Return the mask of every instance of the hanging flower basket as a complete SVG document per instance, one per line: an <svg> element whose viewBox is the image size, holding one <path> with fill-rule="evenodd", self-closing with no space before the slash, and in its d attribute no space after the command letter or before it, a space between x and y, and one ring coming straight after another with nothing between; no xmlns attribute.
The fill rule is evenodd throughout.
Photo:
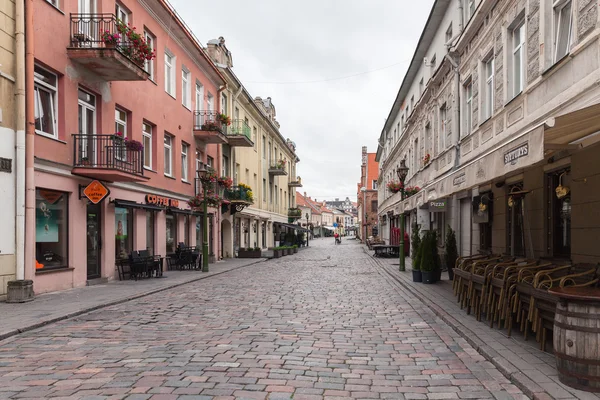
<svg viewBox="0 0 600 400"><path fill-rule="evenodd" d="M228 126L231 125L232 122L230 117L224 114L219 114L218 119L219 122Z"/></svg>
<svg viewBox="0 0 600 400"><path fill-rule="evenodd" d="M400 182L392 181L387 184L388 191L389 190L393 193L397 193L401 191L403 187L403 184Z"/></svg>
<svg viewBox="0 0 600 400"><path fill-rule="evenodd" d="M217 182L220 187L229 189L230 188L232 187L233 183L233 182L231 178L226 176L221 176L223 177L218 178Z"/></svg>
<svg viewBox="0 0 600 400"><path fill-rule="evenodd" d="M133 151L142 151L144 147L142 143L136 140L133 140L125 139L125 146L128 150Z"/></svg>

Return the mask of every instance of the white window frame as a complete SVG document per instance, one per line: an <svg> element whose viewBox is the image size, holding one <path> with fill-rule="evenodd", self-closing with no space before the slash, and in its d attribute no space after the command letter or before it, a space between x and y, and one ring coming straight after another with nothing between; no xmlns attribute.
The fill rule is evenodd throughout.
<svg viewBox="0 0 600 400"><path fill-rule="evenodd" d="M149 147L149 153L150 157L144 157L144 168L147 169L152 170L152 125L144 122L142 125L142 135L144 150L145 155L145 149Z"/></svg>
<svg viewBox="0 0 600 400"><path fill-rule="evenodd" d="M473 86L473 82L470 76L463 87L464 93L465 102L464 121L464 125L463 136L470 134L472 130L472 114Z"/></svg>
<svg viewBox="0 0 600 400"><path fill-rule="evenodd" d="M570 53L570 48L572 36L573 12L573 4L572 0L554 0L552 5L553 13L553 62L555 63L559 61L564 57ZM564 54L559 54L560 37L564 34L564 27L561 29L561 18L567 6L569 7L569 16L568 29L566 41L566 47L564 50Z"/></svg>
<svg viewBox="0 0 600 400"><path fill-rule="evenodd" d="M166 133L164 135L164 155L168 150L169 154L169 164L164 156L164 175L169 177L173 177L173 151L173 136ZM168 172L166 171L168 166Z"/></svg>
<svg viewBox="0 0 600 400"><path fill-rule="evenodd" d="M53 75L55 83L55 86L52 85L38 78L34 71L34 109L35 117L39 116L42 111L41 106L41 98L38 91L43 91L49 95L50 105L51 120L54 134L37 129L35 129L35 133L54 139L58 139L57 119L56 116L58 111L57 108L57 104L56 100L58 96L58 76L55 74L47 70L36 65L35 69L41 70L48 74Z"/></svg>
<svg viewBox="0 0 600 400"><path fill-rule="evenodd" d="M451 21L450 24L446 31L445 35L446 43L448 44L451 40L453 37L453 25Z"/></svg>
<svg viewBox="0 0 600 400"><path fill-rule="evenodd" d="M446 148L446 137L448 133L447 126L447 105L445 102L440 109L440 138L439 136L440 153L444 151Z"/></svg>
<svg viewBox="0 0 600 400"><path fill-rule="evenodd" d="M173 54L168 51L165 51L165 90L168 94L174 98L176 98L175 78L176 64L176 58Z"/></svg>
<svg viewBox="0 0 600 400"><path fill-rule="evenodd" d="M189 144L182 142L181 149L181 154L182 174L182 178L181 176L182 181L187 182L188 182L188 162Z"/></svg>
<svg viewBox="0 0 600 400"><path fill-rule="evenodd" d="M155 79L155 73L154 60L145 60L145 64L144 68L145 70L149 75L149 79L153 81L154 83ZM155 38L151 33L146 30L144 30L144 38L146 42L152 51L154 51L155 42Z"/></svg>
<svg viewBox="0 0 600 400"><path fill-rule="evenodd" d="M468 22L474 13L475 9L475 0L466 0L464 1L465 17L465 23L469 23Z"/></svg>
<svg viewBox="0 0 600 400"><path fill-rule="evenodd" d="M127 137L128 128L127 123L127 113L125 110L115 107L115 133L121 131L123 138ZM115 146L118 147L114 149L115 153L115 159L122 161L126 161L127 157L127 152L125 146ZM120 113L124 114L125 118L123 120L119 115ZM117 129L119 125L123 126L122 131Z"/></svg>
<svg viewBox="0 0 600 400"><path fill-rule="evenodd" d="M204 86L198 81L196 81L195 90L195 110L198 111L203 110L204 104Z"/></svg>
<svg viewBox="0 0 600 400"><path fill-rule="evenodd" d="M191 74L189 70L184 66L182 66L182 105L191 111Z"/></svg>
<svg viewBox="0 0 600 400"><path fill-rule="evenodd" d="M524 69L525 61L525 37L526 33L525 28L525 21L521 21L512 31L511 40L512 38L512 84L510 85L512 93L512 97L515 97L523 91L525 76L525 67ZM517 60L519 61L517 65Z"/></svg>
<svg viewBox="0 0 600 400"><path fill-rule="evenodd" d="M485 79L483 83L484 85L484 95L483 99L484 107L482 107L483 111L483 120L486 120L492 117L494 108L494 92L495 86L494 77L495 67L494 58L492 54L483 64L483 71Z"/></svg>
<svg viewBox="0 0 600 400"><path fill-rule="evenodd" d="M115 2L115 17L126 25L129 23L130 15L131 14L129 10L124 7L124 5L119 2ZM121 16L125 16L122 19Z"/></svg>

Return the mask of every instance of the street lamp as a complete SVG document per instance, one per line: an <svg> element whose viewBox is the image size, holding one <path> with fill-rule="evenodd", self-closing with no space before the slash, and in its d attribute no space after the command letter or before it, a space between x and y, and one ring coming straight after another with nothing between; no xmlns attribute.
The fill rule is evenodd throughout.
<svg viewBox="0 0 600 400"><path fill-rule="evenodd" d="M209 272L208 255L208 228L207 205L207 189L205 179L209 172L204 163L200 163L200 165L197 171L197 175L201 183L203 192L203 233L202 256L202 272Z"/></svg>
<svg viewBox="0 0 600 400"><path fill-rule="evenodd" d="M400 227L399 250L400 256L399 263L399 271L405 271L405 266L404 243L404 210L401 210L400 219ZM405 164L405 160L403 159L400 164L396 171L400 182L401 188L401 201L404 200L404 181L408 173L409 168Z"/></svg>
<svg viewBox="0 0 600 400"><path fill-rule="evenodd" d="M367 227L366 222L367 218L366 199L366 193L367 189L363 186L360 190L363 194L363 203L362 201L363 209L363 215L364 215L362 224L364 227L364 235L362 238L364 244L366 240ZM361 235L363 234L362 230L362 226L361 229Z"/></svg>
<svg viewBox="0 0 600 400"><path fill-rule="evenodd" d="M307 213L305 213L306 221L307 221L306 226L307 230L306 234L307 238L306 245L308 248L309 244L309 236L310 232L309 225L309 214Z"/></svg>

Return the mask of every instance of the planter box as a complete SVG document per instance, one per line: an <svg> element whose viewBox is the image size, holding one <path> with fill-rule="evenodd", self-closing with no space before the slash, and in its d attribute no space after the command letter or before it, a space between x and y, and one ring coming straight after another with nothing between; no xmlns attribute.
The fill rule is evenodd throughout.
<svg viewBox="0 0 600 400"><path fill-rule="evenodd" d="M291 255L295 252L292 251L294 250L290 248L285 250L287 251L287 255Z"/></svg>
<svg viewBox="0 0 600 400"><path fill-rule="evenodd" d="M273 258L280 258L282 256L281 251L282 250L273 250Z"/></svg>
<svg viewBox="0 0 600 400"><path fill-rule="evenodd" d="M297 248L293 248L293 253L297 253L298 252L298 248L296 247Z"/></svg>
<svg viewBox="0 0 600 400"><path fill-rule="evenodd" d="M433 271L421 271L422 277L422 282L425 284L431 284L436 282L437 272Z"/></svg>
<svg viewBox="0 0 600 400"><path fill-rule="evenodd" d="M422 282L422 272L419 270L412 270L413 283L414 282Z"/></svg>
<svg viewBox="0 0 600 400"><path fill-rule="evenodd" d="M261 250L240 250L242 249L238 250L238 258L261 258L262 252Z"/></svg>

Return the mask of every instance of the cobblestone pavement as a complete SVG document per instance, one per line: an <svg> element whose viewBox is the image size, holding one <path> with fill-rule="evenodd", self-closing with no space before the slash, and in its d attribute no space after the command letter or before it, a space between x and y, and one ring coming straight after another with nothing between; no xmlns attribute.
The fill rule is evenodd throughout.
<svg viewBox="0 0 600 400"><path fill-rule="evenodd" d="M384 277L355 241L346 240L338 247L330 239L311 240L311 248L294 255L258 264L56 323L0 342L0 399L37 398L94 399L296 399L447 399L468 398L527 399L524 395L467 343L394 282Z"/></svg>

